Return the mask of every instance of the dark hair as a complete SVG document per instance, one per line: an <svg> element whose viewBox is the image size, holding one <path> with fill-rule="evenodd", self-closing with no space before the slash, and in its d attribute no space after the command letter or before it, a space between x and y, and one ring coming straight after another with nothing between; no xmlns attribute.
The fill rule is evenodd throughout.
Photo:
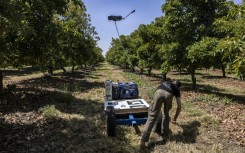
<svg viewBox="0 0 245 153"><path fill-rule="evenodd" d="M179 89L181 86L181 82L178 80L177 80L173 82Z"/></svg>

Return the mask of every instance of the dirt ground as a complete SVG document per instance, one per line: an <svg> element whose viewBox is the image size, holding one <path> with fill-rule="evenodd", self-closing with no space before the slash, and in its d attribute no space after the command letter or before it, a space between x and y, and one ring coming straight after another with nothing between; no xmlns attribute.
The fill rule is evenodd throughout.
<svg viewBox="0 0 245 153"><path fill-rule="evenodd" d="M96 67L77 70L76 73L69 73L65 76L58 72L52 77L45 77L38 71L23 69L22 71L12 70L8 70L4 71L4 85L10 84L16 86L9 86L5 93L6 98L0 102L0 152L90 152L150 152L154 153L161 152L230 152L242 153L245 151L245 82L234 79L232 77L224 78L220 77L221 73L217 70L202 71L197 75L198 89L192 91L189 75L173 72L167 75L169 78L182 80L183 84L181 95L183 109L176 125L170 124L172 133L168 142L163 144L160 137L154 133L151 136L148 146L145 150L139 150L139 143L142 135L137 135L132 127L117 126L117 136L114 138L108 138L106 134L105 114L103 110L104 94L104 81L108 79L123 81L136 81L139 85L140 96L150 103L156 86L162 81L157 71L151 77L143 75L137 75L133 73L125 71L115 66L104 63ZM144 129L143 124L139 128L142 133ZM171 114L173 115L175 107L175 102Z"/></svg>

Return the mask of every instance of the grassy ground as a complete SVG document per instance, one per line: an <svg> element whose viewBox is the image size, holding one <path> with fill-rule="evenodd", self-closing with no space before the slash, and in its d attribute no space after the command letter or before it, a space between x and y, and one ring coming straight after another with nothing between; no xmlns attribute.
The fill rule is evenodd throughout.
<svg viewBox="0 0 245 153"><path fill-rule="evenodd" d="M197 79L198 85L198 90L194 91L191 88L191 84L189 75L176 72L169 73L168 77L181 80L183 84L182 90L183 108L177 125L170 124L172 132L170 139L166 144L162 144L161 139L156 134L152 133L148 147L144 150L139 150L139 143L142 136L136 134L134 128L123 126L117 126L115 138L108 138L106 134L105 114L103 110L104 92L104 81L107 79L123 81L134 81L138 83L140 92L140 96L150 103L156 86L161 82L157 70L151 78L144 75L140 76L130 72L124 71L115 66L104 63L97 67L79 70L75 73L62 76L60 72L56 72L54 77L45 79L39 71L19 71L9 70L5 72L4 84L16 84L16 89L7 91L5 100L1 101L0 108L0 152L71 152L126 152L130 153L135 152L153 152L151 153L163 152L245 152L245 105L245 83L241 81L231 78L219 78L220 72L211 70L207 71L203 70L198 71ZM138 127L142 133L144 129L144 125ZM176 106L174 102L174 107L170 114L173 114Z"/></svg>

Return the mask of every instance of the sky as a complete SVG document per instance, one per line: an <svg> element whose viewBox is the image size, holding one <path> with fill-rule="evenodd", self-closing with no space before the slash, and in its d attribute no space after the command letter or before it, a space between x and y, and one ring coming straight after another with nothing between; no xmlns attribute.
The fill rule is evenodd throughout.
<svg viewBox="0 0 245 153"><path fill-rule="evenodd" d="M127 16L131 11L135 10L135 13L132 14L125 19L117 22L118 31L120 35L129 35L138 28L140 24L149 24L157 18L163 15L162 10L161 12L161 7L165 0L82 0L85 5L87 10L87 14L90 14L91 19L91 23L96 29L100 38L98 42L98 46L103 50L103 54L104 56L109 49L112 38L118 38L118 36L115 25L114 21L109 21L107 16L114 15L119 15L123 17ZM234 0L235 3L241 3L243 0Z"/></svg>

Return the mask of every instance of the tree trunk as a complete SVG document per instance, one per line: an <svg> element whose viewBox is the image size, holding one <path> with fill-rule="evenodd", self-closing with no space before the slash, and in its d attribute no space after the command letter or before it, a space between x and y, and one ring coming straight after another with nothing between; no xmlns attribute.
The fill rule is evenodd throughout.
<svg viewBox="0 0 245 153"><path fill-rule="evenodd" d="M150 77L152 69L153 68L149 68L148 70L148 74Z"/></svg>
<svg viewBox="0 0 245 153"><path fill-rule="evenodd" d="M60 68L63 70L63 74L66 75L67 73L66 69L63 67Z"/></svg>
<svg viewBox="0 0 245 153"><path fill-rule="evenodd" d="M162 73L162 77L163 81L166 81L167 79L167 73Z"/></svg>
<svg viewBox="0 0 245 153"><path fill-rule="evenodd" d="M74 73L75 65L73 65L72 68L72 73Z"/></svg>
<svg viewBox="0 0 245 153"><path fill-rule="evenodd" d="M194 70L191 74L192 84L193 89L196 89L196 80L195 73Z"/></svg>
<svg viewBox="0 0 245 153"><path fill-rule="evenodd" d="M3 77L2 70L0 70L0 99L4 98L3 97Z"/></svg>
<svg viewBox="0 0 245 153"><path fill-rule="evenodd" d="M135 72L135 70L134 66L131 66L132 73L133 72Z"/></svg>
<svg viewBox="0 0 245 153"><path fill-rule="evenodd" d="M226 65L222 64L222 69L223 77L226 78L226 75L225 66Z"/></svg>
<svg viewBox="0 0 245 153"><path fill-rule="evenodd" d="M190 70L192 82L192 85L193 89L196 89L196 83L195 70L194 66L192 65Z"/></svg>
<svg viewBox="0 0 245 153"><path fill-rule="evenodd" d="M48 71L49 75L53 76L53 66L48 66Z"/></svg>
<svg viewBox="0 0 245 153"><path fill-rule="evenodd" d="M140 68L140 74L143 74L144 69L142 68Z"/></svg>

